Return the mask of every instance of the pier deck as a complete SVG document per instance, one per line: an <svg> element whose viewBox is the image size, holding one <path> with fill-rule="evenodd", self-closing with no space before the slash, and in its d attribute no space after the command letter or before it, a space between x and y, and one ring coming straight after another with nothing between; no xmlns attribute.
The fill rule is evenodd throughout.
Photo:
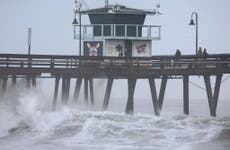
<svg viewBox="0 0 230 150"><path fill-rule="evenodd" d="M11 54L0 54L0 76L9 75L35 75L39 76L45 73L49 73L53 76L60 75L67 75L72 78L79 77L89 76L93 78L106 78L110 77L117 78L129 78L130 76L138 78L147 78L156 76L160 77L166 75L172 76L191 75L203 75L230 74L230 54L224 54L210 55L204 58L202 57L197 57L193 55L185 55L180 57L180 59L177 59L173 56L161 56L128 58L122 57L123 58L113 57L91 57L59 55L33 55Z"/></svg>

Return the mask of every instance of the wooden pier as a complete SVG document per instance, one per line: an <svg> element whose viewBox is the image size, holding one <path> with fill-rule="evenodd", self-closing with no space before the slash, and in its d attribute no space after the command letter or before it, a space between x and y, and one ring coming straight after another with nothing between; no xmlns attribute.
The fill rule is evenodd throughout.
<svg viewBox="0 0 230 150"><path fill-rule="evenodd" d="M108 108L112 87L114 79L127 79L128 83L128 98L126 108L126 113L132 114L134 110L134 96L136 81L139 79L148 79L151 91L154 111L156 115L160 115L164 100L164 95L167 84L167 81L173 77L178 77L183 79L183 105L185 114L189 114L189 76L203 76L205 85L206 86L207 96L211 116L216 116L216 112L220 87L223 74L230 74L230 54L222 54L210 55L206 57L199 57L192 55L185 55L177 59L173 56L134 57L95 57L56 55L34 55L12 54L0 54L0 74L1 94L6 93L9 78L12 78L12 86L16 86L18 78L26 78L26 88L36 87L36 79L42 77L42 74L46 73L50 74L49 78L55 78L55 84L53 100L53 107L56 107L58 96L58 92L60 81L62 81L62 93L61 98L63 104L67 104L69 98L70 84L73 79L76 79L76 82L74 92L74 101L78 101L82 83L84 83L84 89L85 103L94 106L94 88L93 79L108 79L107 85L105 91L103 107L104 111ZM159 94L157 94L155 79L160 79L162 79ZM211 87L210 76L215 76L216 78L214 93Z"/></svg>

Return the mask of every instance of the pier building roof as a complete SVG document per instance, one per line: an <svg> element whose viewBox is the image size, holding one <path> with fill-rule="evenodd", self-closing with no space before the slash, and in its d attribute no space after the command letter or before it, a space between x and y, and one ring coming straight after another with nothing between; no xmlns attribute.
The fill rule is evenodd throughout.
<svg viewBox="0 0 230 150"><path fill-rule="evenodd" d="M157 12L157 11L153 9L154 10L147 10L139 9L129 8L125 6L117 4L113 5L109 5L107 6L94 9L84 10L81 11L81 14L128 14L133 15L131 14L136 15L152 15L159 14L159 12Z"/></svg>

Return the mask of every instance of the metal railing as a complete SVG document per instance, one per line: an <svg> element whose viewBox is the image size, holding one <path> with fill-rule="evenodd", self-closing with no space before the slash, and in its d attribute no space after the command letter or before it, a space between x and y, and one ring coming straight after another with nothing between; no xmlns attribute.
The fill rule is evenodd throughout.
<svg viewBox="0 0 230 150"><path fill-rule="evenodd" d="M126 38L145 39L160 40L161 38L161 26L153 25L144 25L126 24L94 24L90 25L81 25L82 30L82 40L84 40L96 38ZM75 31L74 35L75 39L78 39L79 37L79 32L77 31ZM80 27L80 25L74 25L74 26L78 31Z"/></svg>

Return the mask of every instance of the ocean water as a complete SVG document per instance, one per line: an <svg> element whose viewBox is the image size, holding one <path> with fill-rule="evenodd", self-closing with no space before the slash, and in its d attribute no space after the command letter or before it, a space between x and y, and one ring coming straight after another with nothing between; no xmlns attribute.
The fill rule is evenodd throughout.
<svg viewBox="0 0 230 150"><path fill-rule="evenodd" d="M116 108L112 108L108 111L93 110L89 108L77 107L72 105L68 106L59 106L56 111L51 111L50 107L47 107L47 99L35 92L20 94L13 97L2 98L0 104L0 150L61 150L164 150L168 149L175 150L229 150L230 144L230 116L221 116L214 118L207 115L201 115L197 114L189 116L184 115L180 112L172 111L177 109L178 105L174 104L166 105L168 111L164 111L160 117L156 117L150 112L145 112L140 109L136 109L134 116L127 115L121 110L115 112Z"/></svg>

